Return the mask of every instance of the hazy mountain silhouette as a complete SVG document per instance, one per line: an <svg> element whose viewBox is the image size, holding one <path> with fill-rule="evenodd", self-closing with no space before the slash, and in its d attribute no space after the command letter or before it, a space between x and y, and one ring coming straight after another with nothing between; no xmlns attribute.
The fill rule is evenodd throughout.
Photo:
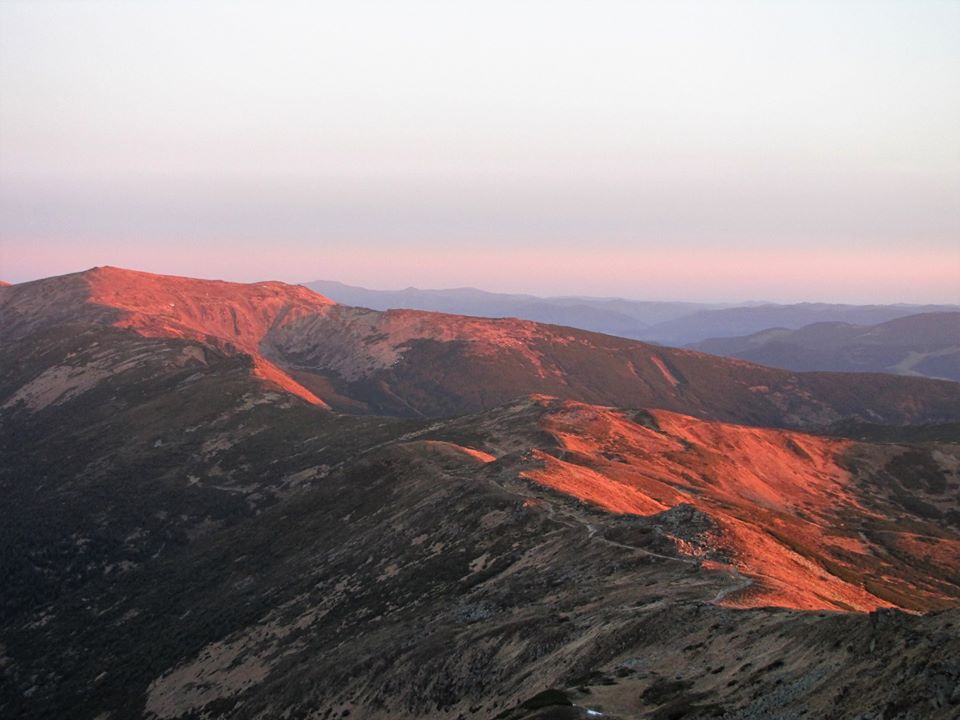
<svg viewBox="0 0 960 720"><path fill-rule="evenodd" d="M841 323L818 323L795 330L776 328L744 337L709 339L691 346L705 352L744 359L766 365L802 371L824 370L835 371L882 372L942 378L960 381L960 312L917 314L869 326Z"/></svg>
<svg viewBox="0 0 960 720"><path fill-rule="evenodd" d="M780 304L755 302L739 304L719 304L625 300L618 298L565 297L538 297L530 295L493 293L472 288L429 290L410 288L394 291L372 290L332 281L312 281L305 285L340 303L379 310L414 309L487 317L511 317L561 325L675 346L682 346L712 338L740 336L772 328L794 329L817 322L840 322L860 324L872 324L919 313L960 311L960 305L860 305L817 303Z"/></svg>

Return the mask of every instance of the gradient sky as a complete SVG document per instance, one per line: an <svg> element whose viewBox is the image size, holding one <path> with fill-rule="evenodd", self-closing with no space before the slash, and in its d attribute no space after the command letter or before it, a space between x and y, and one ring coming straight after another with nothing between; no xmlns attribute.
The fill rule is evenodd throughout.
<svg viewBox="0 0 960 720"><path fill-rule="evenodd" d="M578 2L210 2L0 2L0 279L19 281L105 264L204 277L301 281L322 278L379 288L460 286L550 294L616 295L649 299L910 302L960 302L960 2L915 0Z"/></svg>

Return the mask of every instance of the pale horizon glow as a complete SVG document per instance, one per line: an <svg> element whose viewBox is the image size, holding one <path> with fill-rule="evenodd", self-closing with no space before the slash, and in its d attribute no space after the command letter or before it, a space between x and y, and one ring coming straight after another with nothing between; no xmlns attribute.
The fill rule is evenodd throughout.
<svg viewBox="0 0 960 720"><path fill-rule="evenodd" d="M491 291L727 302L752 300L875 303L959 303L960 294L960 3L934 0L781 3L741 0L654 2L318 2L29 2L0 2L0 279L17 282L108 264L155 272L243 281L329 279L376 289L476 287Z"/></svg>

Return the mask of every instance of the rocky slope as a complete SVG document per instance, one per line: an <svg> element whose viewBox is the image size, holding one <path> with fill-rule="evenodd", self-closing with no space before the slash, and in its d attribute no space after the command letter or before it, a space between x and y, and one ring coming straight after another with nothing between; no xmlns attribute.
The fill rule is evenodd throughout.
<svg viewBox="0 0 960 720"><path fill-rule="evenodd" d="M725 367L735 390L738 377L789 378L778 390L789 403L798 387L838 408L863 388L903 399L867 398L877 408L912 403L897 419L950 416L951 395L932 411L934 391L954 384L894 378L858 386L856 376L802 376L585 334L580 356L561 355L566 329L416 313L373 313L336 306L306 291L275 284L238 285L138 277L125 271L103 270L0 290L0 716L29 718L534 717L779 718L953 718L960 704L958 585L958 448L955 428L883 428L891 436L881 443L708 420L662 408L669 398L714 416L738 411L685 376L702 367ZM551 367L566 371L568 394L623 392L597 369L611 357L644 359L675 395L660 392L661 408L618 409L547 396L515 396L543 385ZM483 376L490 384L473 415L422 418L362 414L361 383L385 378L382 362L394 370L387 388L405 403L457 410L456 388ZM355 403L350 414L335 413L287 382L297 353L318 353L329 376L325 397ZM411 339L428 336L445 351L423 376L446 379L412 389ZM515 394L498 406L498 378ZM488 364L488 375L474 373L474 356ZM264 377L264 362L285 377Z"/></svg>
<svg viewBox="0 0 960 720"><path fill-rule="evenodd" d="M621 516L670 518L676 528L668 534L683 555L744 579L743 588L723 594L722 603L739 607L772 605L802 609L873 610L887 605L923 611L954 606L960 597L960 453L953 443L914 445L869 443L699 420L662 410L627 412L538 396L461 422L493 437L479 446L490 451L502 437L527 440L522 450L530 460L517 466L517 475ZM624 529L615 539L632 545L651 531L645 520L637 520L633 530Z"/></svg>
<svg viewBox="0 0 960 720"><path fill-rule="evenodd" d="M159 424L156 404L174 388L132 388L151 400L121 415L93 412L82 396L42 412L52 414L5 446L4 517L14 517L15 552L6 554L1 709L15 717L209 718L336 717L587 717L587 708L610 717L789 718L813 711L834 717L949 718L956 711L960 617L954 609L921 618L886 609L870 615L763 608L770 603L831 607L856 601L881 607L897 599L857 594L856 568L838 566L834 548L820 548L796 562L796 543L784 546L795 588L786 588L769 561L727 542L742 537L776 548L791 533L761 532L764 513L812 524L824 518L869 523L880 502L858 494L871 511L805 513L805 501L823 488L798 488L774 510L757 503L757 486L728 477L710 494L696 461L676 488L670 484L682 456L716 453L688 418L665 414L630 418L618 412L543 398L525 400L473 417L409 424L338 417L297 400L257 393L256 384L224 392L220 378L205 376L187 387L202 398L234 397L240 403L166 408ZM946 605L943 580L934 599L923 568L899 567L882 554L899 543L876 539L860 547L866 577L890 571L885 586L909 588L910 603ZM879 532L955 539L950 528L901 509ZM800 442L820 468L816 445L848 451L846 442L783 434L762 443ZM555 463L584 468L569 486L558 482ZM847 527L815 527L846 551ZM635 463L642 451L649 462L617 475L602 463ZM614 498L634 504L641 494L660 507L630 505L609 513ZM941 470L948 502L957 498L952 475ZM858 473L889 467L865 455ZM70 407L88 426L50 421L69 418ZM949 553L924 560L951 568ZM671 448L675 438L692 438L690 449ZM866 448L903 457L904 448ZM834 491L838 479L827 475L821 484ZM748 535L728 523L739 517Z"/></svg>

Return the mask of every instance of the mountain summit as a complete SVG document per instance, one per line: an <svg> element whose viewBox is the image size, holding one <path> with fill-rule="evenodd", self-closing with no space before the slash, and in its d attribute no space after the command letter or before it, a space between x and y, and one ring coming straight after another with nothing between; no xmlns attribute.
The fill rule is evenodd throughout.
<svg viewBox="0 0 960 720"><path fill-rule="evenodd" d="M60 323L93 323L128 329L144 337L191 340L233 352L242 352L249 355L259 376L312 403L323 404L322 400L296 382L263 355L262 346L268 335L287 323L331 305L332 301L306 288L275 282L245 284L160 275L110 267L97 267L84 272L13 286L0 300L0 307L4 313L3 334L14 341L40 328Z"/></svg>

